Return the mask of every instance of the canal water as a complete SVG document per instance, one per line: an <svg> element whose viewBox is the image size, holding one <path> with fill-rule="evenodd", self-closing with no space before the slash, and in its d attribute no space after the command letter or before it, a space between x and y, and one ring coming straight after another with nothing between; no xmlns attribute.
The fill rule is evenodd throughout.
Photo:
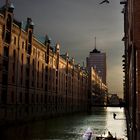
<svg viewBox="0 0 140 140"><path fill-rule="evenodd" d="M37 122L25 124L25 125L18 126L12 127L7 128L0 132L0 140L82 140L82 135L87 128L90 127L96 135L97 134L102 134L107 130L108 130L115 136L120 137L125 139L123 140L127 140L126 120L125 117L124 110L123 108L113 107L101 108L103 107L97 107L92 109L92 113L90 114L83 113L71 115L63 117L54 118ZM113 112L117 114L115 121L113 118Z"/></svg>

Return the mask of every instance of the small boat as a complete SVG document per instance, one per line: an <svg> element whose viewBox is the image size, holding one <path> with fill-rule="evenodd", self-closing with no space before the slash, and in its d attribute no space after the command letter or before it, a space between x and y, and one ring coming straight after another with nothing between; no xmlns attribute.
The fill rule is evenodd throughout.
<svg viewBox="0 0 140 140"><path fill-rule="evenodd" d="M108 130L108 134L106 135L97 136L96 139L97 140L125 140L122 138L118 138L115 136L114 138L113 136Z"/></svg>
<svg viewBox="0 0 140 140"><path fill-rule="evenodd" d="M85 133L83 135L83 140L92 140L93 138L93 133L90 127L85 131Z"/></svg>

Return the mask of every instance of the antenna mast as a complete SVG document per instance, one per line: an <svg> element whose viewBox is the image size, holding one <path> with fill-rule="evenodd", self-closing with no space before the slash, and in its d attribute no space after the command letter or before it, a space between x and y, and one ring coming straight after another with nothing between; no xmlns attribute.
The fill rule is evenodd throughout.
<svg viewBox="0 0 140 140"><path fill-rule="evenodd" d="M6 7L9 3L9 0L6 0Z"/></svg>
<svg viewBox="0 0 140 140"><path fill-rule="evenodd" d="M9 0L7 0L5 1L6 9L7 10L8 10Z"/></svg>
<svg viewBox="0 0 140 140"><path fill-rule="evenodd" d="M95 38L95 46L94 46L96 50L96 36Z"/></svg>

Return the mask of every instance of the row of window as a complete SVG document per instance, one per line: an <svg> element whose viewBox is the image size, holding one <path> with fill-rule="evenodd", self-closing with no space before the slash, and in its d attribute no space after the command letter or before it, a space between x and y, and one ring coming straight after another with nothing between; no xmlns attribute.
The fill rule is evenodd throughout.
<svg viewBox="0 0 140 140"><path fill-rule="evenodd" d="M37 94L31 94L31 99L29 99L29 95L28 93L24 93L20 92L19 91L18 96L16 95L14 91L11 92L11 96L10 100L11 98L11 103L16 103L16 99L18 104L21 103L19 104L26 103L34 103L32 104L37 103L55 103L56 101L56 97L54 96L41 95ZM61 97L57 97L57 103L61 104L64 103L64 99ZM3 92L2 96L3 98L3 102L4 100L6 104L7 100L6 94L7 93Z"/></svg>

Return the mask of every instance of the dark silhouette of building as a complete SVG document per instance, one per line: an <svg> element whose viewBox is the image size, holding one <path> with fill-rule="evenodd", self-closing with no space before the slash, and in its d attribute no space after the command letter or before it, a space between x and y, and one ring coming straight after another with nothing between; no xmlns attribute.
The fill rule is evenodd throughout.
<svg viewBox="0 0 140 140"><path fill-rule="evenodd" d="M106 53L103 53L98 50L97 51L96 44L96 37L95 39L95 49L94 47L93 51L90 52L89 57L87 57L87 69L88 67L89 71L92 66L95 70L96 68L96 70L98 74L102 79L103 83L106 84Z"/></svg>
<svg viewBox="0 0 140 140"><path fill-rule="evenodd" d="M125 46L123 58L123 69L125 74L124 79L124 97L126 105L127 113L128 134L129 140L140 140L140 81L139 83L140 77L139 79L140 75L140 1L138 0L121 0L120 4L121 3L124 6L122 12L124 15L124 36L122 40L123 42L124 40L124 46Z"/></svg>

